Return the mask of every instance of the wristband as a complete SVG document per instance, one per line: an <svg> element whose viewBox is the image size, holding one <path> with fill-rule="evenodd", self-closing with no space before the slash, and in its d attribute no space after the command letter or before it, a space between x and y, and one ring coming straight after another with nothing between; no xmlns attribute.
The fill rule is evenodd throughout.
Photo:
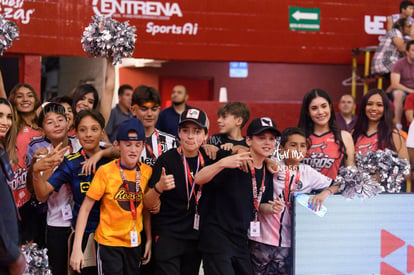
<svg viewBox="0 0 414 275"><path fill-rule="evenodd" d="M330 192L329 196L330 195L334 194L333 193L333 191L329 188L325 189L325 190Z"/></svg>
<svg viewBox="0 0 414 275"><path fill-rule="evenodd" d="M154 190L160 195L163 193L159 191L156 187L156 185L154 185Z"/></svg>

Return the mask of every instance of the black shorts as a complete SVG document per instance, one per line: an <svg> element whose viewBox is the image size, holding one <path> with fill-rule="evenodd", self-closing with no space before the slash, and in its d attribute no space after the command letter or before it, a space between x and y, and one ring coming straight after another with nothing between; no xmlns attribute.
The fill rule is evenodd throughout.
<svg viewBox="0 0 414 275"><path fill-rule="evenodd" d="M47 252L49 261L49 265L53 274L63 274L67 273L68 253L68 240L71 233L72 232L71 227L59 227L47 226L46 235L46 246L48 250Z"/></svg>
<svg viewBox="0 0 414 275"><path fill-rule="evenodd" d="M213 254L207 253L203 254L203 267L205 275L253 275L253 269L250 256L247 250L245 255L233 255L233 256L222 254Z"/></svg>
<svg viewBox="0 0 414 275"><path fill-rule="evenodd" d="M198 240L181 240L166 236L157 236L153 245L153 257L155 268L155 274L159 275L163 274L174 275L186 274L187 275L198 275L201 261L201 254L198 249Z"/></svg>
<svg viewBox="0 0 414 275"><path fill-rule="evenodd" d="M131 247L104 246L104 245L98 244L98 249L97 253L98 257L97 261L98 269L99 274L124 275L134 274L139 275L140 264L141 260L141 246L129 248Z"/></svg>

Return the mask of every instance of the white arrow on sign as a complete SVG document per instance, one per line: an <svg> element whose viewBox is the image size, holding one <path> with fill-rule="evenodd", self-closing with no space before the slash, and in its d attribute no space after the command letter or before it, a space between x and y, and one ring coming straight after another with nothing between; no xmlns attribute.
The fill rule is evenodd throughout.
<svg viewBox="0 0 414 275"><path fill-rule="evenodd" d="M302 12L302 14L298 9L296 12L292 14L293 18L294 18L298 21L302 19L311 20L317 20L318 18L318 14L316 13L306 13Z"/></svg>

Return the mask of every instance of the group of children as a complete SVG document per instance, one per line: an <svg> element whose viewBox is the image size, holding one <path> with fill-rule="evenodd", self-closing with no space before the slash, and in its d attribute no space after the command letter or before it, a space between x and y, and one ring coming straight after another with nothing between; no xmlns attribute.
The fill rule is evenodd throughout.
<svg viewBox="0 0 414 275"><path fill-rule="evenodd" d="M242 137L241 130L249 118L248 108L244 103L230 102L221 107L219 113L220 134L211 136L209 143L222 148L216 152L214 160L205 152L212 149L206 144L208 135L209 121L205 112L194 107L182 112L178 130L180 147L171 149L158 155L152 170L146 164L139 160L147 145L148 134L158 133L156 129L146 130L145 124L134 118L121 124L114 146L120 151L120 158L100 167L93 178L82 204L76 211L76 230L70 265L79 273L84 266L82 243L86 241L83 235L88 223L88 215L96 202L100 202L100 220L95 232L95 239L98 243L97 264L104 274L130 274L139 269L140 253L144 255L143 264L152 256L156 274L198 274L202 259L205 274L267 274L271 272L288 273L290 269L290 237L292 194L296 192L307 192L313 189L327 189L329 194L336 192L328 188L334 182L304 164L298 165L306 155L307 146L305 133L298 128L289 128L281 134L272 119L264 117L254 119L247 128L247 137ZM147 90L134 107L138 118L145 120L159 104L154 97L154 91ZM283 161L279 160L275 175L265 166L273 166L270 158L274 153L276 141L281 136L280 147L286 157ZM52 186L59 173L64 163L74 156L69 155L48 181ZM312 198L312 203L319 208L326 196ZM141 242L140 230L147 229L145 243ZM247 173L241 169L245 163L250 164ZM136 91L133 98L137 98L143 92ZM154 213L149 224L149 212ZM57 157L52 155L41 160ZM157 142L150 147L158 147ZM277 257L268 257L276 253ZM143 111L147 116L138 113Z"/></svg>
<svg viewBox="0 0 414 275"><path fill-rule="evenodd" d="M140 270L144 274L198 274L202 260L205 274L289 274L292 270L291 225L293 194L319 191L309 199L310 208L319 210L325 200L339 189L335 182L339 167L354 165L354 142L350 133L337 130L331 99L325 91L318 89L311 90L304 97L298 127L289 127L281 133L272 119L268 117L254 118L247 127L246 138L242 134L242 128L247 124L250 115L248 105L238 102L225 103L218 111L219 132L208 139L209 121L205 112L197 108L188 108L180 116L178 139L155 128L161 104L159 93L153 87L139 86L132 94L132 112L136 118L129 119L120 124L113 146L105 149L101 141L104 135L105 120L99 112L93 110L93 94L88 98L88 92L81 98L89 108L75 110L74 126L76 137L68 137L69 128L66 109L59 103L49 103L41 109L38 122L45 136L31 142L27 148L28 186L39 202L47 202L47 241L51 266L54 274L65 274L66 260L70 256L70 265L77 273L86 274L138 274L141 264L153 263L149 270ZM390 110L383 91L373 90L364 97L354 136L357 146L368 135L372 150L388 147L404 156L404 143L389 121ZM4 148L9 138L13 124L1 136ZM6 101L0 105L12 112L12 106ZM385 136L383 126L388 128Z"/></svg>

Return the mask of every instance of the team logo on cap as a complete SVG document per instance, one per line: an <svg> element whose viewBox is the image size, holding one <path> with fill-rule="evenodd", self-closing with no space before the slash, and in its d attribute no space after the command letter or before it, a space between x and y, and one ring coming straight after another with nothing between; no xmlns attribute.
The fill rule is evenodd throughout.
<svg viewBox="0 0 414 275"><path fill-rule="evenodd" d="M261 125L264 127L273 127L273 124L271 119L267 117L262 117L261 119L260 117Z"/></svg>
<svg viewBox="0 0 414 275"><path fill-rule="evenodd" d="M189 118L197 120L199 118L200 112L199 110L195 109L189 109L187 113L186 118Z"/></svg>

